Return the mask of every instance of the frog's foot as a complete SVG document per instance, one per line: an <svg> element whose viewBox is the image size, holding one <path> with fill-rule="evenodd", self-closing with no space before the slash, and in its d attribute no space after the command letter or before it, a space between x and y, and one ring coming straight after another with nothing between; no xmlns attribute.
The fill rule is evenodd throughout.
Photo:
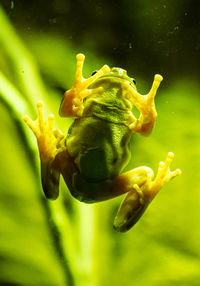
<svg viewBox="0 0 200 286"><path fill-rule="evenodd" d="M149 195L151 200L152 200L162 187L162 186L175 177L180 174L181 174L181 170L179 169L177 169L173 171L170 170L170 166L172 161L174 157L174 153L170 152L168 154L165 162L161 162L160 161L158 170L157 175L154 181L151 182L149 190L147 190L147 194Z"/></svg>
<svg viewBox="0 0 200 286"><path fill-rule="evenodd" d="M165 162L160 162L157 175L153 182L153 174L152 170L145 167L142 167L135 169L135 175L139 174L141 176L142 172L144 173L142 177L143 179L143 184L140 178L139 182L138 180L136 175L134 180L138 183L133 184L132 190L128 192L125 198L122 202L114 221L114 228L118 231L123 232L129 230L139 219L147 208L149 204L165 183L166 183L173 178L182 172L178 169L174 171L170 171L170 165L173 159L174 155L173 153L169 152L167 158Z"/></svg>
<svg viewBox="0 0 200 286"><path fill-rule="evenodd" d="M23 119L33 132L35 135L37 139L38 146L40 154L41 160L46 162L49 161L53 160L57 154L58 153L62 151L64 147L64 136L60 130L52 128L54 127L54 116L55 115L51 114L48 116L48 120L49 121L45 122L44 117L43 103L44 102L40 101L37 103L38 117L36 121L32 121L29 116L25 115Z"/></svg>
<svg viewBox="0 0 200 286"><path fill-rule="evenodd" d="M126 93L126 97L136 106L141 113L145 115L147 113L151 111L152 113L152 110L155 114L155 106L154 99L158 88L163 78L161 75L157 74L154 76L154 80L151 89L148 94L144 95L142 95L135 90L130 84L125 82L123 85L123 87Z"/></svg>
<svg viewBox="0 0 200 286"><path fill-rule="evenodd" d="M136 107L140 112L141 113L139 119L137 120L134 119L129 125L129 128L134 132L143 133L141 134L147 135L149 134L153 127L154 122L157 116L154 99L158 88L162 80L163 79L161 75L155 74L154 79L150 92L146 95L142 95L137 92L130 84L126 83L124 83L123 88L124 86L125 95Z"/></svg>
<svg viewBox="0 0 200 286"><path fill-rule="evenodd" d="M87 79L84 79L82 75L83 66L85 57L83 54L78 54L76 57L77 61L77 65L75 81L71 89L65 92L62 103L61 104L59 112L61 116L66 117L80 117L82 114L84 108L83 103L83 99L92 93L97 92L102 92L103 90L102 88L90 90L88 88L96 79L109 72L110 68L106 65L105 65L98 71L93 75Z"/></svg>

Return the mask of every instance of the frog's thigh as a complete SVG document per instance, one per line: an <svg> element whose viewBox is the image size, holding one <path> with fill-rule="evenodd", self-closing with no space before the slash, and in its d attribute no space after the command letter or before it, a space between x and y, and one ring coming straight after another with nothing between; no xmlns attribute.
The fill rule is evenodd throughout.
<svg viewBox="0 0 200 286"><path fill-rule="evenodd" d="M97 182L89 182L78 172L73 175L72 181L74 181L69 185L73 186L71 191L72 195L81 201L88 203L102 201L110 199L118 196L128 192L134 190L134 184L140 187L144 185L147 181L151 180L153 176L153 172L150 168L146 167L140 167L135 169L134 169L111 179L103 181Z"/></svg>
<svg viewBox="0 0 200 286"><path fill-rule="evenodd" d="M116 187L116 190L120 192L119 194L122 194L130 191L133 189L134 185L139 185L137 186L142 187L147 181L151 181L154 175L154 173L152 169L148 167L142 166L143 167L139 167L120 175L116 178L115 177L114 183Z"/></svg>

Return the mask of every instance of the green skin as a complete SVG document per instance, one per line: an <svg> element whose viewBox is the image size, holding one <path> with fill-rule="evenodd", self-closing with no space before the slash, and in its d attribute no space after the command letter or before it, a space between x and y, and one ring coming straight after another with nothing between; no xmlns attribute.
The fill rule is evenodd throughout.
<svg viewBox="0 0 200 286"><path fill-rule="evenodd" d="M89 203L105 200L116 195L110 193L110 189L103 186L118 175L126 165L130 157L130 140L132 132L126 124L128 117L128 112L132 107L129 101L123 97L121 83L124 79L129 80L131 85L135 87L131 78L127 77L125 73L121 68L117 71L111 72L97 80L89 89L103 87L104 92L99 94L93 94L85 99L84 104L84 110L82 116L75 120L68 132L66 143L67 149L70 156L73 160L77 169L72 177L77 177L78 179L71 183L69 189L73 196L82 201Z"/></svg>

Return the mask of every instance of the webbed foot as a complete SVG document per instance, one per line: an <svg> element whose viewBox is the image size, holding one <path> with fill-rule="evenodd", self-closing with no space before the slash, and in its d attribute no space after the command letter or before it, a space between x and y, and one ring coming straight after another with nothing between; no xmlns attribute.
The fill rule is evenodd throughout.
<svg viewBox="0 0 200 286"><path fill-rule="evenodd" d="M170 166L173 160L174 156L175 155L171 152L169 152L165 161L166 162L160 162L159 165L157 174L155 180L152 182L151 183L149 191L149 195L150 193L151 195L152 200L162 187L162 186L178 175L181 174L181 170L179 169L177 169L173 171L170 170Z"/></svg>
<svg viewBox="0 0 200 286"><path fill-rule="evenodd" d="M133 131L131 132L136 132L140 133L144 135L148 135L151 131L153 127L157 114L155 105L155 101L154 101L157 90L160 84L163 79L161 75L157 74L154 76L154 80L151 89L148 94L144 95L139 94L130 84L126 83L125 82L123 86L124 88L126 93L126 97L132 102L140 112L140 116L138 120L137 119L133 117L130 123L129 124L129 128Z"/></svg>
<svg viewBox="0 0 200 286"><path fill-rule="evenodd" d="M35 135L37 139L38 146L40 154L41 160L45 161L49 161L52 160L63 147L64 144L60 144L64 141L64 136L60 130L56 129L54 129L54 116L55 115L51 114L48 116L48 120L46 123L44 117L44 112L43 103L44 102L40 101L37 103L38 117L36 121L32 121L28 115L24 116L23 120L24 120L27 125L28 125Z"/></svg>

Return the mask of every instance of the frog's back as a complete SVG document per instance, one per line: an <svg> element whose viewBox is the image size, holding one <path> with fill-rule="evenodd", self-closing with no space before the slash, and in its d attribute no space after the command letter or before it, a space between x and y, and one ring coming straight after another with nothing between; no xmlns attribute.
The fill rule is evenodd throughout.
<svg viewBox="0 0 200 286"><path fill-rule="evenodd" d="M83 177L84 177L89 181L96 182L117 176L126 164L129 158L130 148L130 139L131 133L125 124L114 123L95 116L84 116L75 120L69 131L67 139L67 146L69 153L73 158L75 163Z"/></svg>

